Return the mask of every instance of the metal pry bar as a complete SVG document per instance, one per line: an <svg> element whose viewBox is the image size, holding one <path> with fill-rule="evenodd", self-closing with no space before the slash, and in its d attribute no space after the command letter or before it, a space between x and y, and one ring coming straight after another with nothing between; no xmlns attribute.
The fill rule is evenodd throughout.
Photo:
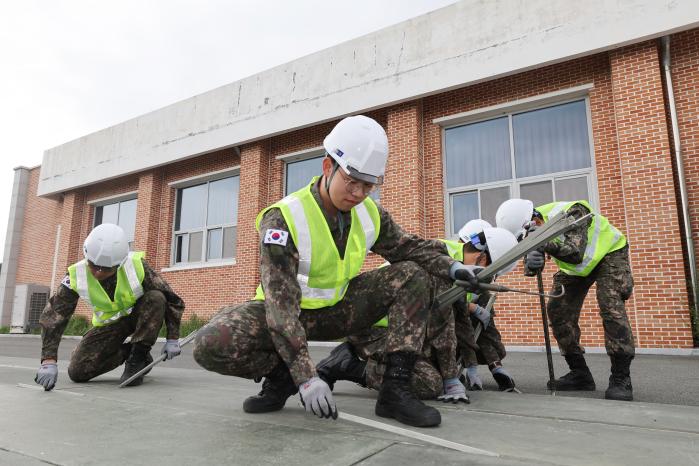
<svg viewBox="0 0 699 466"><path fill-rule="evenodd" d="M503 285L499 285L490 283L479 283L478 285L480 289L496 292L512 292L530 295L547 297L550 298L557 298L562 297L565 293L565 289L563 285L561 285L561 291L557 294L552 294L535 292L517 289L508 287ZM469 283L458 280L454 282L456 286L468 286Z"/></svg>
<svg viewBox="0 0 699 466"><path fill-rule="evenodd" d="M161 362L165 359L167 355L163 353L156 359L141 370L123 382L119 384L118 388L123 388L140 376ZM180 349L191 342L197 334L198 330L195 330L186 337L179 340Z"/></svg>
<svg viewBox="0 0 699 466"><path fill-rule="evenodd" d="M547 242L571 229L580 222L587 220L593 214L589 214L577 220L568 216L562 211L547 222L489 266L482 270L478 275L479 282L484 282L488 280L510 264L525 256L529 252L539 247ZM437 296L434 301L435 308L440 309L453 303L464 296L467 292L463 286L455 286Z"/></svg>

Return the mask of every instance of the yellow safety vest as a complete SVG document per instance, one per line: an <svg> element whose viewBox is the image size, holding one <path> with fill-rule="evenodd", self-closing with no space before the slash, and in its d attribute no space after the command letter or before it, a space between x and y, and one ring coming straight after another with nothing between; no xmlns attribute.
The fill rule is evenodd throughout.
<svg viewBox="0 0 699 466"><path fill-rule="evenodd" d="M280 209L289 229L290 234L299 253L299 261L297 278L302 294L300 305L301 309L316 309L334 305L344 297L349 281L359 274L367 254L373 246L380 233L380 217L377 206L369 196L361 203L351 209L351 224L345 251L344 258L341 258L322 212L311 191L311 186L317 182L318 177L314 177L310 184L261 211L257 216L256 225L258 232L263 215L270 209L276 208ZM255 300L264 300L264 293L261 285L257 288Z"/></svg>
<svg viewBox="0 0 699 466"><path fill-rule="evenodd" d="M114 300L112 301L97 279L90 272L86 259L72 265L68 268L71 288L93 308L92 326L99 327L109 324L131 313L136 302L144 293L142 285L145 275L143 264L144 252L130 252L124 262L117 270L117 282L114 294Z"/></svg>
<svg viewBox="0 0 699 466"><path fill-rule="evenodd" d="M545 222L562 211L568 211L574 204L581 204L593 213L593 219L588 229L587 245L582 262L578 264L572 264L564 262L554 257L554 261L565 274L585 277L589 275L603 258L609 253L623 248L627 243L626 237L603 216L595 212L587 201L581 200L570 202L554 202L535 208L543 217ZM560 243L564 239L560 237L553 240Z"/></svg>

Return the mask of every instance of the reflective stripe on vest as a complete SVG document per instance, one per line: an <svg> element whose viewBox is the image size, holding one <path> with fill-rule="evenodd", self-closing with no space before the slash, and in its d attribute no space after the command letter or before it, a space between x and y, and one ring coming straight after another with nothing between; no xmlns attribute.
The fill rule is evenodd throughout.
<svg viewBox="0 0 699 466"><path fill-rule="evenodd" d="M99 327L109 324L131 313L136 302L144 294L142 283L145 276L142 260L144 256L144 252L130 252L124 262L117 271L117 283L115 289L113 302L109 297L99 282L90 272L85 259L69 267L70 281L71 288L83 299L89 304L93 311L92 326Z"/></svg>
<svg viewBox="0 0 699 466"><path fill-rule="evenodd" d="M304 309L314 309L331 306L343 298L350 280L359 274L367 253L371 250L378 236L380 228L380 219L377 207L371 198L367 198L351 210L352 221L343 260L340 257L322 211L311 192L311 187L319 179L315 176L310 184L268 207L258 214L256 225L258 229L263 216L270 208L279 208L283 215L299 254L297 277L302 296L300 306ZM259 285L254 299L264 300L264 292Z"/></svg>
<svg viewBox="0 0 699 466"><path fill-rule="evenodd" d="M580 276L588 276L605 256L609 253L623 248L627 243L624 235L603 216L595 212L586 200L568 202L556 202L537 207L537 211L542 214L545 222L562 211L568 211L574 204L581 204L593 213L593 219L588 229L587 236L587 243L582 262L578 264L572 264L564 262L554 257L554 261L565 274ZM563 236L553 240L559 242L563 242Z"/></svg>

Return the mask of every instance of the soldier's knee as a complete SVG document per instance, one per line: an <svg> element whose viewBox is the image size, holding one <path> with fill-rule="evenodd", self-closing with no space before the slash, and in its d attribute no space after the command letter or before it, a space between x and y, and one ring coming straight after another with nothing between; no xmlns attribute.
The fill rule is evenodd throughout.
<svg viewBox="0 0 699 466"><path fill-rule="evenodd" d="M412 384L413 388L420 399L435 399L443 393L443 382L441 376L427 377L423 375L414 374Z"/></svg>
<svg viewBox="0 0 699 466"><path fill-rule="evenodd" d="M165 307L167 303L167 300L163 292L159 290L150 290L145 292L142 298L152 306Z"/></svg>
<svg viewBox="0 0 699 466"><path fill-rule="evenodd" d="M92 377L83 370L80 366L76 364L70 363L68 369L68 375L71 380L75 383L84 383L89 381Z"/></svg>
<svg viewBox="0 0 699 466"><path fill-rule="evenodd" d="M230 328L221 324L209 323L200 329L197 333L194 343L193 357L197 363L205 369L218 372L221 365L231 366L235 364L235 359L232 355L237 342L232 333Z"/></svg>

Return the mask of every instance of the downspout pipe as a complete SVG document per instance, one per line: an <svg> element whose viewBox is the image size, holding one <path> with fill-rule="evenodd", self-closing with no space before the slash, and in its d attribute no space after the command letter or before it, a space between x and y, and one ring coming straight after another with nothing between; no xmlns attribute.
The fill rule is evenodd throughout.
<svg viewBox="0 0 699 466"><path fill-rule="evenodd" d="M671 61L670 36L665 36L661 38L662 52L662 64L665 75L666 91L667 91L674 146L674 154L676 162L681 199L683 220L685 232L686 244L689 262L691 286L693 295L694 309L693 321L695 326L699 326L699 320L697 314L699 306L699 295L697 277L696 254L695 254L688 199L686 181L682 156L677 113L673 89L671 73Z"/></svg>

